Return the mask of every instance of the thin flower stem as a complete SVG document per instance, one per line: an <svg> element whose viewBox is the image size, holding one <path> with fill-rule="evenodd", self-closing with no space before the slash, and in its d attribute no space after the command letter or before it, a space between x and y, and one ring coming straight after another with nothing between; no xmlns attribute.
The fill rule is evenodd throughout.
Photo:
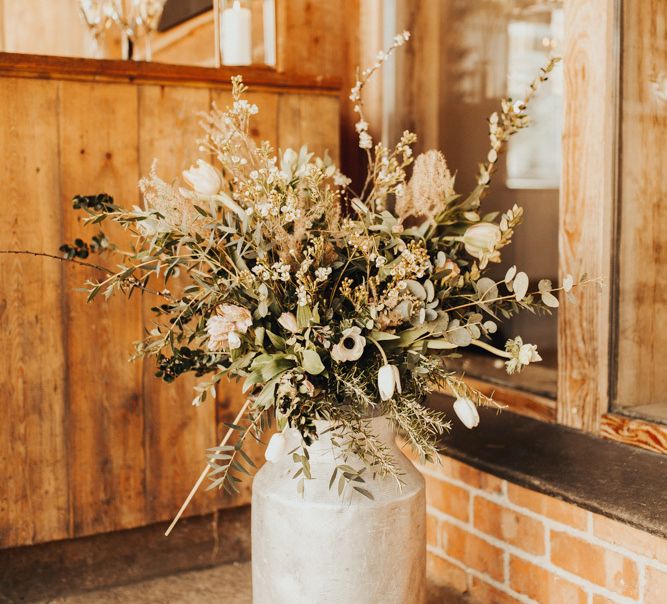
<svg viewBox="0 0 667 604"><path fill-rule="evenodd" d="M105 267L91 263L52 254L44 252L39 252L28 250L0 250L0 254L13 255L30 255L40 257L44 257L61 261L62 262L69 262L103 271L108 275L114 274L113 271Z"/></svg>
<svg viewBox="0 0 667 604"><path fill-rule="evenodd" d="M117 274L103 266L71 258L64 257L44 252L39 252L28 250L0 250L0 254L11 255L29 255L39 257L43 257L56 260L63 262L66 262L99 270L109 275L115 276ZM145 287L141 285L137 282L132 285L147 293L168 299L171 299L171 296L165 294Z"/></svg>
<svg viewBox="0 0 667 604"><path fill-rule="evenodd" d="M444 309L449 312L473 306L477 306L480 302L480 300ZM513 293L508 295L502 296L484 301L485 304L513 299L517 296ZM588 279L573 285L573 288L585 285L589 283L600 282L599 277L594 279ZM549 290L543 290L551 293L563 290L562 286L557 288L553 288ZM529 292L526 296L530 296L543 293L538 290L537 291Z"/></svg>
<svg viewBox="0 0 667 604"><path fill-rule="evenodd" d="M201 485L208 474L210 469L209 463L207 464L176 515L174 519L166 531L164 536L169 536ZM247 399L235 419L233 424L237 425L245 413L250 403L250 399ZM219 447L224 447L229 440L234 429L230 427L220 443Z"/></svg>
<svg viewBox="0 0 667 604"><path fill-rule="evenodd" d="M365 337L374 344L378 349L380 353L384 363L384 365L388 365L388 360L385 352L381 345L373 338L369 336Z"/></svg>
<svg viewBox="0 0 667 604"><path fill-rule="evenodd" d="M499 349L491 345L479 340L474 339L471 343L474 345L484 349L496 355L504 358L511 359L512 355L505 351Z"/></svg>

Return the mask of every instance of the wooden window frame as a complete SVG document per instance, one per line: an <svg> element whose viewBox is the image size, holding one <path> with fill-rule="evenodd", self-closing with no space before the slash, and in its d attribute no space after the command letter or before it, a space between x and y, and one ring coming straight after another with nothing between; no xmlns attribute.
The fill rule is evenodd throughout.
<svg viewBox="0 0 667 604"><path fill-rule="evenodd" d="M579 276L585 273L602 279L603 289L591 285L578 292L576 304L562 304L558 317L558 384L556 401L516 388L496 385L479 377L467 377L470 384L505 404L514 412L550 422L555 422L656 452L667 453L667 427L649 420L629 417L611 410L616 361L616 331L618 295L617 257L619 237L619 177L618 173L620 114L621 0L564 0L565 24L564 70L565 92L563 136L563 164L559 211L559 273L561 278L568 274Z"/></svg>

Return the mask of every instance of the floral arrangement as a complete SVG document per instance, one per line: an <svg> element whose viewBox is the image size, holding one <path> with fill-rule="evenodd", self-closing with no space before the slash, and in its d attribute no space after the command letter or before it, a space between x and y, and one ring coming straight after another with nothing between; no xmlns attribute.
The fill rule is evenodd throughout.
<svg viewBox="0 0 667 604"><path fill-rule="evenodd" d="M433 459L439 436L450 427L445 415L424 405L433 389L447 390L457 398L453 409L468 429L480 422L476 406L495 404L448 368L447 360L477 346L503 359L510 375L541 359L535 346L515 337L500 348L491 343L499 322L521 311L546 312L558 306L557 291L569 292L581 283L567 277L559 288L544 280L530 292L528 275L512 266L499 281L486 276L490 263L498 263L523 215L516 205L502 214L481 212L481 204L508 138L527 125L526 105L554 66L554 60L544 68L522 101L503 100L500 110L489 118L490 151L479 167L476 188L462 196L441 152L431 150L414 159L411 146L417 137L406 130L394 148L372 140L363 111L363 89L369 78L409 36L406 31L359 76L350 96L359 119L356 125L360 146L367 153L368 175L359 192L327 156L316 157L305 148L284 150L278 157L267 141L257 145L249 135L249 123L259 109L243 98L246 88L239 76L232 79L233 104L224 111L216 109L203 117L201 150L214 158L215 166L203 160L183 173L183 188L161 180L154 169L140 183L145 207L121 208L107 195L76 197L73 205L87 213L86 223L118 222L135 237L130 249L119 249L101 232L88 244L80 240L61 249L70 259L85 258L91 252L119 256L119 267L102 280L88 283L89 298L143 290L160 296L150 331L136 346L136 355L155 357L158 377L170 382L188 371L201 377L193 403L199 406L226 377L242 380L247 399L231 429L238 435L234 443L214 448L210 456L210 486L231 490L253 463L243 448L247 438L258 438L275 419L279 432L267 449L267 458L293 452L300 489L310 476L306 446L318 438L316 419L330 420L339 446L344 480L362 483L367 475L394 476L400 483L400 471L365 419L386 414L422 458ZM364 462L358 469L349 465L350 458Z"/></svg>

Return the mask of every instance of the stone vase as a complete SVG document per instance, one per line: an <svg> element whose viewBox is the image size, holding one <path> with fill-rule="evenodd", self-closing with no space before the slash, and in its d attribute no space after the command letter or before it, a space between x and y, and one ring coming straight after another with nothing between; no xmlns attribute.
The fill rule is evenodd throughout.
<svg viewBox="0 0 667 604"><path fill-rule="evenodd" d="M392 477L372 479L369 475L362 487L372 492L374 499L370 500L348 487L341 498L335 486L329 490L329 480L338 460L329 434L323 432L328 426L328 422L318 422L319 440L309 447L312 480L306 480L303 494L298 494L296 481L292 477L297 468L290 455L284 453L276 463L266 463L254 477L252 501L252 583L254 604L424 604L426 596L425 566L426 556L424 479L396 444L390 422L384 417L370 419L373 430L389 448L403 472L401 487ZM347 460L348 464L356 468L363 466L359 460Z"/></svg>

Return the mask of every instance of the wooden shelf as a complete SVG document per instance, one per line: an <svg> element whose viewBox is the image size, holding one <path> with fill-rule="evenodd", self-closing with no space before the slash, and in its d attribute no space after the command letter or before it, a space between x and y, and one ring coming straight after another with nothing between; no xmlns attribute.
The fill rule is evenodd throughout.
<svg viewBox="0 0 667 604"><path fill-rule="evenodd" d="M161 84L169 85L212 86L229 87L231 76L241 74L246 84L255 88L275 88L319 92L325 94L338 95L341 87L340 79L312 76L290 75L268 67L257 66L249 67L226 67L215 68L136 61L105 60L9 53L0 53L0 76L96 81L112 81Z"/></svg>

